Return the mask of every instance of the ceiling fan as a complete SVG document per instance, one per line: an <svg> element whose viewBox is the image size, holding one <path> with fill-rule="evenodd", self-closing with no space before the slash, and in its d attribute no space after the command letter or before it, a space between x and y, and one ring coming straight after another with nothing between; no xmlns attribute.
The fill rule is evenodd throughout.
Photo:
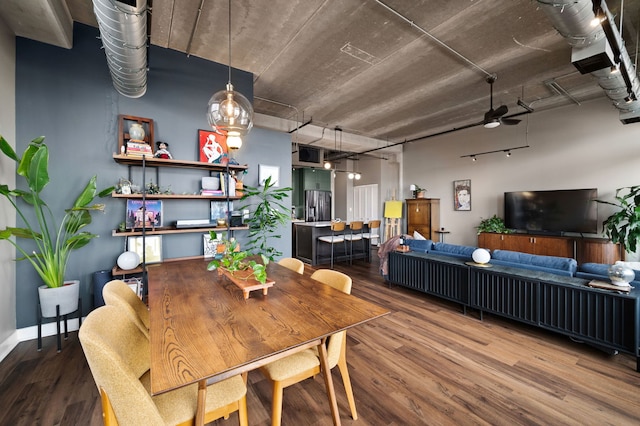
<svg viewBox="0 0 640 426"><path fill-rule="evenodd" d="M483 126L486 128L493 128L497 127L501 124L510 125L514 125L518 124L522 120L510 118L503 118L504 115L508 113L508 109L506 105L501 105L494 110L493 107L493 84L497 78L497 74L492 74L485 79L490 85L490 109L485 113L484 117Z"/></svg>

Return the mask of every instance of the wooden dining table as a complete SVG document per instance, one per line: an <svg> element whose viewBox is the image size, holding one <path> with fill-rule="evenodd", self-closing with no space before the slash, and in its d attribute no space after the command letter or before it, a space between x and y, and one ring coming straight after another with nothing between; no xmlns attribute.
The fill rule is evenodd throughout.
<svg viewBox="0 0 640 426"><path fill-rule="evenodd" d="M216 271L207 271L207 260L194 259L161 263L148 269L148 300L150 312L151 372L151 392L155 395L198 382L198 406L195 424L203 425L206 390L207 385L250 371L289 354L316 346L319 351L322 371L334 424L339 426L340 420L330 371L327 362L325 341L332 334L383 316L389 311L372 303L347 294L272 262L267 265L267 277L275 282L266 295L261 292L251 292L249 299L244 299L243 292L230 280Z"/></svg>

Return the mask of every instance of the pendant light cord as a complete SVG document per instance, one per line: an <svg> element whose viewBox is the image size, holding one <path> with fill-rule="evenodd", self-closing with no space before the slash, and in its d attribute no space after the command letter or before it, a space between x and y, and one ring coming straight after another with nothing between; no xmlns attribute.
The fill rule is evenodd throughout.
<svg viewBox="0 0 640 426"><path fill-rule="evenodd" d="M228 83L231 84L231 0L229 0L228 3L228 35L229 33L228 42L228 55L229 59L228 62L229 66L228 73Z"/></svg>

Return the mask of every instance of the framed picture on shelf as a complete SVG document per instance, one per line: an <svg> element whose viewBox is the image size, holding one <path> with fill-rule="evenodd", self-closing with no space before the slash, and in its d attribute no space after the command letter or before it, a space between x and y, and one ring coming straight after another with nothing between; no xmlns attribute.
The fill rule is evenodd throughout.
<svg viewBox="0 0 640 426"><path fill-rule="evenodd" d="M227 164L229 158L228 155L228 149L225 136L214 131L198 130L198 138L199 160L201 162L216 164Z"/></svg>
<svg viewBox="0 0 640 426"><path fill-rule="evenodd" d="M215 223L219 220L224 220L226 221L230 220L231 213L233 210L233 201L211 201L210 214L210 222Z"/></svg>
<svg viewBox="0 0 640 426"><path fill-rule="evenodd" d="M145 200L143 210L143 201L136 199L128 199L126 209L126 229L132 229L151 228L160 227L163 225L162 212L162 200Z"/></svg>
<svg viewBox="0 0 640 426"><path fill-rule="evenodd" d="M471 211L471 182L470 178L465 180L460 180L454 181L454 211Z"/></svg>
<svg viewBox="0 0 640 426"><path fill-rule="evenodd" d="M162 236L156 235L143 237L142 236L128 237L128 250L136 252L146 264L162 262ZM143 252L143 240L144 242L144 255Z"/></svg>
<svg viewBox="0 0 640 426"><path fill-rule="evenodd" d="M279 187L279 166L274 166L259 164L259 185L264 186L266 180L271 176L271 181L274 187Z"/></svg>
<svg viewBox="0 0 640 426"><path fill-rule="evenodd" d="M212 239L209 233L203 235L203 250L204 258L212 258L216 256L218 244L223 240L221 239L226 238L226 233L217 233L216 239Z"/></svg>

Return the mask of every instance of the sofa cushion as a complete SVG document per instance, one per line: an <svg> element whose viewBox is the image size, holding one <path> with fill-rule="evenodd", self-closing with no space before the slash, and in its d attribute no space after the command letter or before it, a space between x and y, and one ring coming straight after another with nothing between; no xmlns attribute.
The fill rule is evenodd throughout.
<svg viewBox="0 0 640 426"><path fill-rule="evenodd" d="M433 241L428 239L421 240L417 239L406 239L405 244L409 246L412 251L419 252L427 253L433 249Z"/></svg>
<svg viewBox="0 0 640 426"><path fill-rule="evenodd" d="M578 267L578 271L576 274L577 277L588 279L600 279L607 280L609 279L608 270L611 265L610 264L596 263L583 263ZM635 277L634 281L640 281L640 270L635 270L634 268ZM620 263L624 264L624 262L615 262Z"/></svg>
<svg viewBox="0 0 640 426"><path fill-rule="evenodd" d="M522 269L536 270L570 276L574 275L577 269L577 263L575 259L562 257L538 255L505 250L493 250L491 263L524 268Z"/></svg>
<svg viewBox="0 0 640 426"><path fill-rule="evenodd" d="M450 244L448 243L438 242L433 245L432 253L446 255L466 259L471 259L473 253L478 247L460 245Z"/></svg>

